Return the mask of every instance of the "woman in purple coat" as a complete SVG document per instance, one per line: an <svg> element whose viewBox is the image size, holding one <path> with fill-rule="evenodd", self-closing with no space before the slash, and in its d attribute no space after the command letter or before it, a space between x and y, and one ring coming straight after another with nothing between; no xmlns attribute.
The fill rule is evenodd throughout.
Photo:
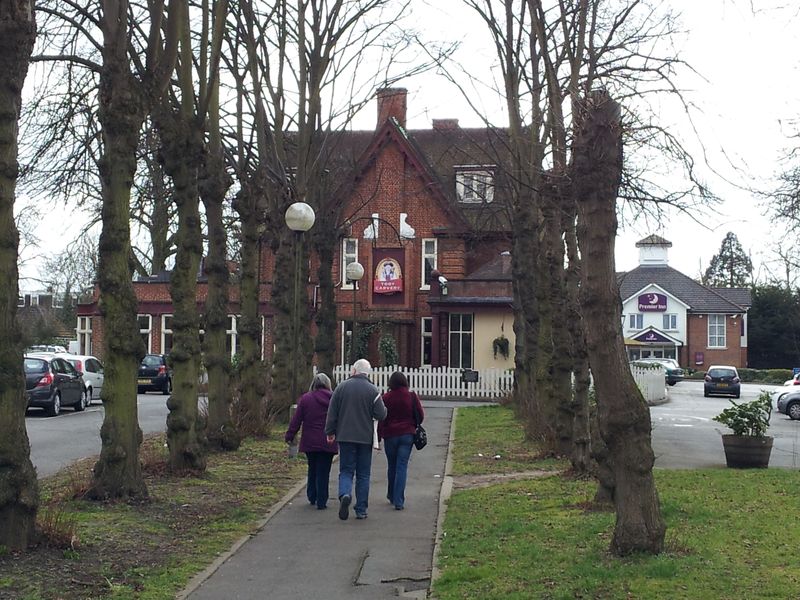
<svg viewBox="0 0 800 600"><path fill-rule="evenodd" d="M308 463L307 496L310 503L321 510L327 508L329 481L332 460L337 451L337 443L328 443L324 431L331 394L331 382L328 376L319 372L312 381L309 392L304 394L298 401L296 410L285 434L285 441L291 445L301 425L302 429L299 450L306 454Z"/></svg>

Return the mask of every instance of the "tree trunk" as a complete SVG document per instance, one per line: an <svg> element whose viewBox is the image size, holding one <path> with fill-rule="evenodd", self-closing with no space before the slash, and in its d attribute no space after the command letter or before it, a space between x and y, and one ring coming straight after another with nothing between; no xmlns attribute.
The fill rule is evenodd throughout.
<svg viewBox="0 0 800 600"><path fill-rule="evenodd" d="M611 550L619 556L636 552L658 553L663 549L665 528L652 471L654 459L651 443L651 424L648 408L634 381L625 355L621 326L621 307L614 265L614 242L617 229L616 200L621 178L622 148L619 107L603 90L591 94L585 107L575 145L573 182L580 215L578 234L583 263L582 280L582 305L586 322L587 346L597 395L600 432L609 450L616 481L615 497L616 521Z"/></svg>
<svg viewBox="0 0 800 600"><path fill-rule="evenodd" d="M205 307L204 361L208 378L208 415L206 434L211 445L222 450L236 450L242 439L232 419L231 410L232 395L230 385L231 359L226 345L227 335L229 280L230 276L227 261L227 237L223 219L223 208L225 197L230 181L225 171L222 154L211 147L206 155L200 183L200 191L205 209L208 231L208 253L205 264L208 286Z"/></svg>
<svg viewBox="0 0 800 600"><path fill-rule="evenodd" d="M336 218L322 220L316 224L320 229L316 231L315 246L320 263L318 268L319 292L319 308L316 316L317 332L314 349L316 354L318 370L332 377L333 369L338 362L336 355L337 317L334 293L334 284L332 276L335 251L337 241L335 225Z"/></svg>
<svg viewBox="0 0 800 600"><path fill-rule="evenodd" d="M170 292L174 310L173 323L173 344L170 354L170 361L173 372L173 391L167 403L170 412L167 418L167 437L169 449L169 468L176 472L205 470L206 464L204 429L198 422L198 386L201 352L199 334L199 315L197 307L197 277L203 246L199 209L198 174L202 156L202 131L183 115L164 107L158 121L162 142L162 160L167 174L172 178L178 218L176 262L170 279Z"/></svg>
<svg viewBox="0 0 800 600"><path fill-rule="evenodd" d="M100 75L99 116L103 139L103 154L100 160L100 172L102 196L102 229L99 241L98 287L100 311L104 321L103 354L105 358L105 378L102 393L104 417L101 433L102 446L100 457L94 468L93 481L87 495L94 499L137 497L147 497L147 492L138 456L143 434L138 424L136 375L145 350L137 325L137 302L132 285L129 258L131 250L129 217L131 187L136 168L136 154L139 132L145 116L145 110L138 83L129 71L124 43L112 38L105 40L103 68Z"/></svg>
<svg viewBox="0 0 800 600"><path fill-rule="evenodd" d="M18 122L21 106L21 93L36 35L36 27L33 3L26 0L16 0L0 4L0 271L3 275L0 285L0 372L4 373L0 381L0 470L0 546L16 551L28 547L34 540L39 497L37 476L30 458L30 447L25 423L26 401L24 394L23 349L16 314L18 292L18 251L19 239L13 213L18 172Z"/></svg>
<svg viewBox="0 0 800 600"><path fill-rule="evenodd" d="M260 224L257 196L263 193L262 187L249 184L240 191L233 206L241 217L240 313L238 332L241 345L240 376L240 401L239 413L240 431L247 435L260 435L266 432L265 396L266 392L266 375L261 367L261 326L259 312L259 296L261 237L259 232Z"/></svg>

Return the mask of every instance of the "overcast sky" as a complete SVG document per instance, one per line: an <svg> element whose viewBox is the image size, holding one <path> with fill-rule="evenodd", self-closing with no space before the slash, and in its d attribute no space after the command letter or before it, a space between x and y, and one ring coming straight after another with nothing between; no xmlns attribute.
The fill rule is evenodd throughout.
<svg viewBox="0 0 800 600"><path fill-rule="evenodd" d="M728 230L735 233L759 270L764 268L775 240L788 234L768 222L762 202L746 188L769 189L771 179L780 167L778 160L787 147L792 121L800 111L800 56L797 51L800 34L800 19L795 8L779 8L790 0L741 0L671 0L668 5L682 13L681 20L688 34L677 40L681 57L701 75L688 74L679 83L696 107L692 117L710 165L700 167L704 180L724 202L698 222L674 213L662 227L641 223L633 227L623 225L617 241L617 270L634 269L639 258L634 242L654 232L673 242L669 264L694 278L706 268ZM491 59L480 25L459 0L415 0L416 23L424 26L427 37L462 41L462 53L457 57L475 73ZM397 84L408 88L408 128L429 128L432 118L458 118L463 126L481 126L482 121L441 75L429 74ZM78 211L60 207L47 211L39 227L40 248L26 252L22 275L34 276L37 255L59 252L78 231L76 224L84 220ZM354 125L367 130L375 126L375 106L370 103ZM683 123L687 139L694 136L681 114L664 113L665 123ZM35 282L21 282L23 290L37 289ZM482 107L488 113L497 108L489 102ZM754 14L751 3L759 8Z"/></svg>

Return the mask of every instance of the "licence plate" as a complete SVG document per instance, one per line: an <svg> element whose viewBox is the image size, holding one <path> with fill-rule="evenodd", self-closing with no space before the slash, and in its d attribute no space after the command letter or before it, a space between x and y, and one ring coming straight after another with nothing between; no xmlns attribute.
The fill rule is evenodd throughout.
<svg viewBox="0 0 800 600"><path fill-rule="evenodd" d="M150 379L141 379L141 378L137 380L138 385L148 385L151 383Z"/></svg>
<svg viewBox="0 0 800 600"><path fill-rule="evenodd" d="M718 383L717 386L722 388L727 387L728 387L728 384L726 383Z"/></svg>

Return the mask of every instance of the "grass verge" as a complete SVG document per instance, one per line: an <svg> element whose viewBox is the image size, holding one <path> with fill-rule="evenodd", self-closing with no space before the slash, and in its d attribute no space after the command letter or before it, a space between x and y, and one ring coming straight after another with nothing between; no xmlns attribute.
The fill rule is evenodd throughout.
<svg viewBox="0 0 800 600"><path fill-rule="evenodd" d="M151 600L173 598L193 575L204 568L242 536L252 531L255 525L267 512L305 473L305 460L288 459L282 435L275 434L271 438L245 441L237 452L210 455L206 472L200 476L176 477L165 473L166 450L163 435L147 438L141 453L146 457L150 500L142 503L95 503L74 498L88 483L92 461L81 461L58 475L41 481L43 525L51 530L51 539L62 540L59 544L44 544L26 553L6 553L0 557L0 599L28 600L129 599Z"/></svg>
<svg viewBox="0 0 800 600"><path fill-rule="evenodd" d="M592 481L578 480L556 474L544 478L524 480L455 492L449 502L439 563L442 574L434 586L434 596L440 600L475 598L488 599L695 599L699 598L732 599L800 598L800 572L796 567L796 548L800 547L800 523L789 517L800 493L800 472L775 469L749 471L722 469L708 470L655 471L656 480L667 525L666 551L658 556L639 555L620 559L607 553L614 522L614 514L587 510L596 488ZM477 431L488 414L468 414L483 408L459 409L456 438L456 454L464 459L480 452L482 432ZM504 451L510 455L536 455L522 440L520 428L507 408L489 408L492 423L504 422ZM535 461L518 470L541 468Z"/></svg>

